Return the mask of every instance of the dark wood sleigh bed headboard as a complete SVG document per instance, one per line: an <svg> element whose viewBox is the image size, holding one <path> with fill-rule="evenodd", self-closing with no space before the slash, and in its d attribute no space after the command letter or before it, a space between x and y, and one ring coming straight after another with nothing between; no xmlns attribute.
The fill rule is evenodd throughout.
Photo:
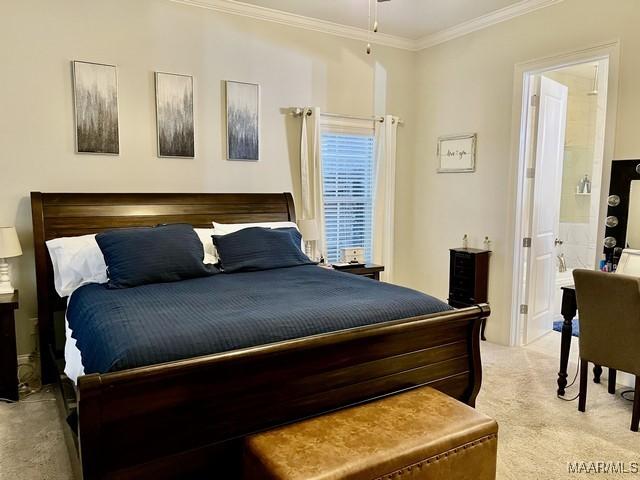
<svg viewBox="0 0 640 480"><path fill-rule="evenodd" d="M31 196L38 305L38 319L43 383L55 382L56 371L48 352L54 341L54 312L64 310L67 305L57 294L54 287L52 266L45 242L54 238L89 234L115 228L142 226L151 226L164 223L188 223L196 227L210 227L213 220L223 223L234 223L272 221L296 221L293 197L290 193L115 193L50 193L32 192Z"/></svg>

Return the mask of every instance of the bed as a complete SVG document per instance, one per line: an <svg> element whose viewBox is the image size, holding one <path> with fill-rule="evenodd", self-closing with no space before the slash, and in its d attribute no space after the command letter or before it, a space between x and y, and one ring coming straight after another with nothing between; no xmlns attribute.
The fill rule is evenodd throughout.
<svg viewBox="0 0 640 480"><path fill-rule="evenodd" d="M77 436L83 477L88 479L121 478L199 478L234 478L239 472L242 438L249 434L423 385L430 385L473 406L482 381L479 348L479 323L491 313L487 305L422 315L424 304L404 310L405 318L366 315L366 310L353 307L355 321L327 327L310 312L309 328L291 332L297 323L276 311L259 312L260 301L251 315L261 321L279 322L287 327L284 334L268 324L249 341L223 344L214 353L190 355L187 349L175 357L136 360L136 355L123 355L114 371L79 375L74 393L77 398ZM52 269L45 242L53 238L94 233L114 228L184 222L197 227L209 227L212 219L223 222L296 221L291 194L90 194L33 192L32 199L42 371L44 382L52 383L60 377L58 365L63 353L54 340L64 335L54 317L66 309L66 302L58 297L53 286ZM329 271L320 272L320 266L297 267L294 285L290 273L266 273L259 284L276 285L283 293L308 280L312 287L319 274L332 276L354 288L370 289L374 281ZM103 292L89 290L79 317L87 313ZM216 276L190 284L189 289L205 288L200 283L222 281ZM98 362L86 371L106 371ZM408 296L400 305L412 301Z"/></svg>

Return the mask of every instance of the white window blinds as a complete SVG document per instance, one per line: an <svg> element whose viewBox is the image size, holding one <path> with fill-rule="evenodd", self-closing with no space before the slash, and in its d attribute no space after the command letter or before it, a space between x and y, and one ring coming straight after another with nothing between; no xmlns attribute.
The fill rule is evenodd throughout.
<svg viewBox="0 0 640 480"><path fill-rule="evenodd" d="M374 180L375 172L374 135L373 128L355 133L345 130L335 130L324 128L321 134L321 149L323 173L326 250L329 263L340 261L340 249L347 247L364 247L366 259L370 263L372 254L372 231Z"/></svg>

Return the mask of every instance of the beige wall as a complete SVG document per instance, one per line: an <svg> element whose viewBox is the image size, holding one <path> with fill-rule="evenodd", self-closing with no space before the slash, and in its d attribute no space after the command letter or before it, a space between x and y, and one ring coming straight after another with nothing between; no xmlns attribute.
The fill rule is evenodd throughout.
<svg viewBox="0 0 640 480"><path fill-rule="evenodd" d="M494 312L486 330L490 340L508 343L513 233L508 225L513 214L515 161L510 154L514 64L621 39L620 83L615 158L640 157L640 89L640 31L634 23L640 16L640 1L570 0L416 53L376 46L373 56L365 56L361 42L181 5L164 0L58 0L3 1L4 24L0 32L0 56L3 67L0 126L1 155L0 224L16 224L26 255L12 262L22 297L18 328L20 353L32 350L28 319L35 317L34 272L28 191L297 191L298 121L281 112L284 107L315 104L328 111L359 114L392 113L404 117L405 125L399 129L397 186L396 270L398 282L446 298L448 248L460 245L463 233L470 233L472 246L481 246L485 234L494 241L490 295ZM119 65L121 156L74 155L70 62L73 58ZM153 76L155 70L192 74L195 80L196 160L156 158ZM259 163L227 162L223 154L221 81L225 79L259 82L262 88L262 158ZM471 131L479 134L477 170L474 174L436 174L436 140L439 135Z"/></svg>
<svg viewBox="0 0 640 480"><path fill-rule="evenodd" d="M3 26L0 30L0 57L2 61L2 93L0 97L0 224L17 225L25 256L11 261L15 283L22 293L18 322L19 352L28 354L34 346L28 319L36 317L33 256L29 191L75 191L276 192L298 190L299 120L284 114L281 108L314 104L326 111L364 115L384 111L405 117L410 126L411 110L410 85L413 53L376 46L375 55L366 56L363 43L317 33L181 5L164 0L30 0L2 1ZM118 65L120 123L120 156L78 155L74 153L72 94L70 61L77 59ZM157 70L195 76L196 159L156 158L153 72ZM260 82L262 97L262 142L260 162L229 162L224 159L221 91L223 79ZM414 150L408 145L411 126L399 132L399 171L404 177ZM408 208L407 198L401 193L398 207Z"/></svg>
<svg viewBox="0 0 640 480"><path fill-rule="evenodd" d="M447 295L448 247L460 245L464 233L470 233L472 245L482 247L482 237L487 235L493 240L490 291L493 313L487 324L487 335L490 340L509 343L513 234L512 225L516 160L511 154L512 106L515 64L584 48L618 39L621 43L621 58L615 158L640 158L640 88L640 31L636 24L640 14L640 3L636 0L566 0L561 3L422 51L418 55L416 99L417 104L414 166L399 183L413 186L412 210L405 213L404 228L398 235L410 237L410 253L414 267L402 270L400 278L404 284L441 296ZM440 135L461 132L478 132L477 172L473 174L436 174L436 139Z"/></svg>

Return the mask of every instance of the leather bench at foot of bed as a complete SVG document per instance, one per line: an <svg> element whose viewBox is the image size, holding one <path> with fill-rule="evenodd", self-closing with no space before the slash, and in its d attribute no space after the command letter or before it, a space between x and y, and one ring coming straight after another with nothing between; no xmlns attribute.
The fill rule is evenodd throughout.
<svg viewBox="0 0 640 480"><path fill-rule="evenodd" d="M453 480L495 480L498 425L495 421L470 407L432 388L425 387L255 435L246 439L244 465L244 478L248 480L267 479L292 480L334 480L338 479L361 480L385 479L394 480L440 479Z"/></svg>

